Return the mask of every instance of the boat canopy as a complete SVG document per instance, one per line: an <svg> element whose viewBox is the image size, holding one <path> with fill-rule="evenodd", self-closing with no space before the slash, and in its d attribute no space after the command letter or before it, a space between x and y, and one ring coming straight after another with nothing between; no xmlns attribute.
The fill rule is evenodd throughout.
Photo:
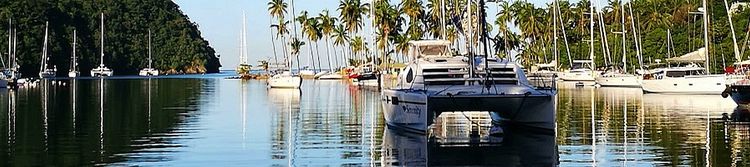
<svg viewBox="0 0 750 167"><path fill-rule="evenodd" d="M410 41L409 44L413 47L410 47L409 54L413 61L414 60L426 57L451 57L449 50L450 42L445 40L421 40L419 41Z"/></svg>
<svg viewBox="0 0 750 167"><path fill-rule="evenodd" d="M667 59L668 62L675 63L689 63L704 62L706 61L705 48L701 48L697 50L686 54L682 56L678 57L671 58Z"/></svg>

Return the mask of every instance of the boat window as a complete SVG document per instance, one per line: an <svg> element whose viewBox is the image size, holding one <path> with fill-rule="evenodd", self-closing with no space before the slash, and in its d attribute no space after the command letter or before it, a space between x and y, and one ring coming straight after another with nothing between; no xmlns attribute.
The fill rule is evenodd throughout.
<svg viewBox="0 0 750 167"><path fill-rule="evenodd" d="M420 53L423 55L432 55L439 56L444 55L446 50L446 46L438 45L432 45L428 46L420 46Z"/></svg>
<svg viewBox="0 0 750 167"><path fill-rule="evenodd" d="M684 71L667 71L666 74L667 77L684 77L686 74L686 72Z"/></svg>
<svg viewBox="0 0 750 167"><path fill-rule="evenodd" d="M407 73L406 76L406 81L407 83L411 83L414 79L413 70L410 68L409 68Z"/></svg>

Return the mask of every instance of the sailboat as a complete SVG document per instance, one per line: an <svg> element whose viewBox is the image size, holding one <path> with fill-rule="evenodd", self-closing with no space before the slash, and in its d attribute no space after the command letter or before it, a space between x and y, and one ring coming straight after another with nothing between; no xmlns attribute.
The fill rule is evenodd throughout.
<svg viewBox="0 0 750 167"><path fill-rule="evenodd" d="M621 24L622 44L622 68L618 69L614 66L606 71L606 73L596 78L596 83L604 87L641 87L640 81L640 77L632 74L629 74L627 70L627 64L628 64L626 52L626 38L627 34L625 28L625 9L624 4L621 3ZM637 47L637 54L640 58L640 51ZM635 36L635 30L633 30L634 34Z"/></svg>
<svg viewBox="0 0 750 167"><path fill-rule="evenodd" d="M105 14L101 13L101 37L100 35L101 41L101 48L100 61L100 65L97 67L91 70L91 76L96 77L103 77L112 76L113 72L113 71L105 66L103 62L104 62L104 15Z"/></svg>
<svg viewBox="0 0 750 167"><path fill-rule="evenodd" d="M46 22L45 29L45 34L43 47L41 57L41 66L39 76L41 78L48 78L55 77L57 71L56 66L53 68L49 68L48 65L49 58L47 54L48 52L48 47L47 49L48 43L48 30L49 24L50 23Z"/></svg>
<svg viewBox="0 0 750 167"><path fill-rule="evenodd" d="M148 67L141 70L140 69L139 75L142 76L157 76L159 75L159 71L157 69L153 68L152 67L152 62L153 60L151 54L151 31L149 28L148 41Z"/></svg>
<svg viewBox="0 0 750 167"><path fill-rule="evenodd" d="M77 68L78 66L76 59L76 50L77 42L76 44L77 35L76 30L74 30L73 37L73 50L71 60L71 65L70 69L68 73L68 77L73 78L77 77L81 74L80 73Z"/></svg>
<svg viewBox="0 0 750 167"><path fill-rule="evenodd" d="M299 75L292 73L292 60L290 57L286 57L288 58L285 58L287 64L286 67L289 68L285 71L282 71L281 73L274 75L267 80L267 86L270 88L281 88L294 89L298 89L301 87L302 81L302 77ZM294 53L291 50L290 53Z"/></svg>
<svg viewBox="0 0 750 167"><path fill-rule="evenodd" d="M585 82L591 82L595 81L596 72L594 70L596 67L594 61L594 18L593 13L595 13L594 8L594 4L590 4L590 36L589 42L590 44L590 55L588 60L573 60L571 69L563 73L559 78L564 81Z"/></svg>
<svg viewBox="0 0 750 167"><path fill-rule="evenodd" d="M247 37L246 30L246 17L244 11L243 12L243 16L242 29L240 33L240 63L237 68L236 71L239 76L243 79L250 79L250 68L251 68L247 61L247 42L246 35Z"/></svg>

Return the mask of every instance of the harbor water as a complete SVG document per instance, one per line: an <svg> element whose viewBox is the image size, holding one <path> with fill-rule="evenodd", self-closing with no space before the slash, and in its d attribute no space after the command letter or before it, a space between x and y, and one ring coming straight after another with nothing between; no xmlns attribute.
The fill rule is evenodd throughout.
<svg viewBox="0 0 750 167"><path fill-rule="evenodd" d="M87 166L91 165L138 166L378 166L471 165L530 166L553 164L564 166L746 166L750 157L750 124L724 121L722 113L731 119L747 120L747 109L739 108L730 100L719 96L643 94L639 88L603 88L566 86L562 83L557 96L557 129L553 132L521 126L507 126L503 137L486 136L490 119L483 113L443 113L430 134L416 134L388 128L384 123L379 93L350 86L345 81L304 81L301 90L267 89L265 81L224 79L225 75L202 75L185 77L141 78L120 78L42 81L38 85L14 90L0 89L0 166ZM478 142L468 136L475 127L483 137Z"/></svg>

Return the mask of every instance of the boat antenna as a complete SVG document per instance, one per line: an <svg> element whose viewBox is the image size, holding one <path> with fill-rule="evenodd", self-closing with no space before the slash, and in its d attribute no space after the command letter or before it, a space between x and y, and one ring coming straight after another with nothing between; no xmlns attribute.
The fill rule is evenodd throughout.
<svg viewBox="0 0 750 167"><path fill-rule="evenodd" d="M478 5L480 17L480 31L483 45L484 61L484 66L485 64L484 70L486 74L484 84L488 92L491 90L489 90L494 84L495 86L494 80L495 79L491 79L492 75L491 71L489 67L488 52L488 41L487 41L489 36L487 32L486 26L486 12L484 7L485 5L485 1L483 0L479 0L479 5ZM495 92L497 92L497 88L495 87Z"/></svg>

